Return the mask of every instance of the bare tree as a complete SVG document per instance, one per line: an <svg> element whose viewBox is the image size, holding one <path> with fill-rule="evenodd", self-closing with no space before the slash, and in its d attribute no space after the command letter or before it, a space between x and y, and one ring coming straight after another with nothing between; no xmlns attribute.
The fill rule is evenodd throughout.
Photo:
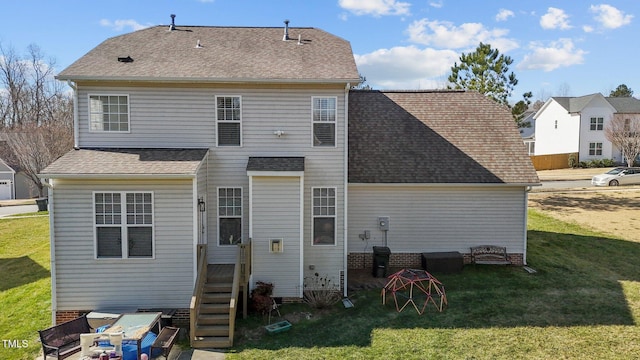
<svg viewBox="0 0 640 360"><path fill-rule="evenodd" d="M628 116L628 114L616 114L607 124L604 129L605 137L622 152L622 156L626 161L628 166L633 166L634 161L640 154L640 116Z"/></svg>
<svg viewBox="0 0 640 360"><path fill-rule="evenodd" d="M73 141L72 130L69 125L62 122L49 122L40 125L33 123L28 123L8 130L5 137L8 147L13 154L22 171L30 179L32 183L38 190L39 196L42 197L44 193L43 184L37 176L43 169L68 151L73 148Z"/></svg>
<svg viewBox="0 0 640 360"><path fill-rule="evenodd" d="M7 146L2 147L0 157L13 159L28 178L39 191L39 195L43 196L43 187L37 174L55 160L73 148L73 100L71 94L66 91L63 84L54 79L55 60L45 61L43 54L37 45L29 45L26 56L19 56L12 47L3 47L0 43L0 116L0 138L4 138Z"/></svg>

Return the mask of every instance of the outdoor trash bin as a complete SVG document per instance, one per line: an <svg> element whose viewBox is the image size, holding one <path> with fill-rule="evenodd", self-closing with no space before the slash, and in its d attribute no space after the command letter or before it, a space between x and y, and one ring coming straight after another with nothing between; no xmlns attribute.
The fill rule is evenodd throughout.
<svg viewBox="0 0 640 360"><path fill-rule="evenodd" d="M389 259L391 252L388 247L374 246L373 249L373 267L372 272L374 277L386 277L388 272Z"/></svg>
<svg viewBox="0 0 640 360"><path fill-rule="evenodd" d="M48 209L48 199L46 198L39 198L35 200L38 208L38 211L47 211Z"/></svg>

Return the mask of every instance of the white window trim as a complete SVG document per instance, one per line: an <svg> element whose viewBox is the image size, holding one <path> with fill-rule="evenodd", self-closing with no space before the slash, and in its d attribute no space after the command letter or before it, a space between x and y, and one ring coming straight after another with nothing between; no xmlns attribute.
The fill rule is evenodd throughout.
<svg viewBox="0 0 640 360"><path fill-rule="evenodd" d="M338 243L337 234L338 205L338 196L337 187L324 186L311 187L311 199L310 203L311 209L311 246L327 247L330 246L336 247ZM334 211L334 215L314 215L314 206L313 202L314 198L314 189L334 189L335 198ZM314 238L313 240L314 232L314 220L316 217L323 218L327 218L331 217L334 218L334 244L314 244Z"/></svg>
<svg viewBox="0 0 640 360"><path fill-rule="evenodd" d="M214 103L215 111L215 120L216 132L215 136L216 147L225 148L230 148L243 147L243 100L241 95L215 95ZM219 137L218 130L219 132L219 128L218 124L222 121L218 119L218 98L227 98L229 97L235 97L239 98L240 106L240 121L234 121L224 120L221 122L230 123L238 123L239 125L240 140L239 145L219 145L218 141Z"/></svg>
<svg viewBox="0 0 640 360"><path fill-rule="evenodd" d="M234 244L221 244L220 233L220 218L237 218L238 216L227 216L221 217L220 212L220 207L219 203L220 197L219 193L220 189L239 189L241 198L241 213L240 217L241 223L241 233L244 234L244 189L240 186L220 186L216 188L216 229L217 247L225 247L234 246ZM242 236L241 238L238 243L242 243Z"/></svg>
<svg viewBox="0 0 640 360"><path fill-rule="evenodd" d="M119 93L120 94L108 93L88 93L87 96L87 107L88 113L87 121L88 129L89 133L131 133L131 105L130 98L129 94L125 94ZM128 127L128 131L122 131L92 130L91 117L91 96L123 96L127 98L127 105Z"/></svg>
<svg viewBox="0 0 640 360"><path fill-rule="evenodd" d="M311 146L314 148L336 148L338 144L337 134L338 126L338 96L312 96L311 99ZM317 123L323 124L330 123L332 122L320 121L314 121L314 105L315 99L325 99L330 98L335 100L335 112L334 119L335 117L334 126L334 146L329 146L315 145L314 132L314 124Z"/></svg>
<svg viewBox="0 0 640 360"><path fill-rule="evenodd" d="M92 216L94 244L94 259L101 261L140 261L155 260L156 248L155 226L156 222L155 215L155 201L154 192L150 191L93 191L92 194L93 209ZM123 239L127 239L127 228L129 224L126 223L126 204L127 206L126 197L127 194L138 194L136 193L147 194L151 194L152 210L152 222L151 226L152 232L152 257L128 257L128 243ZM95 195L98 194L121 194L121 224L96 224L96 206ZM98 248L97 229L99 226L112 227L120 227L122 239L122 257L118 258L114 257L98 257Z"/></svg>
<svg viewBox="0 0 640 360"><path fill-rule="evenodd" d="M595 142L590 142L588 152L589 156L602 156L603 152L603 143L601 142L597 142L597 141ZM591 145L594 144L595 144L594 149L593 147L594 153L594 155L590 154L591 150ZM600 153L601 154L597 154L598 150L598 144L600 144L600 149L599 147Z"/></svg>
<svg viewBox="0 0 640 360"><path fill-rule="evenodd" d="M589 131L603 131L604 129L604 117L598 116L591 116L589 120ZM591 121L592 119L596 119L595 126L596 127L595 129L591 129ZM598 129L598 125L599 123L598 119L600 119L602 120L601 125L602 125L602 129Z"/></svg>

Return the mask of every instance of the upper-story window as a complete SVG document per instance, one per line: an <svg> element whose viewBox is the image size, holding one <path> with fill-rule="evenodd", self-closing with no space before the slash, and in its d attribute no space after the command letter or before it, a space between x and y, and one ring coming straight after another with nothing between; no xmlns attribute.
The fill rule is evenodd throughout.
<svg viewBox="0 0 640 360"><path fill-rule="evenodd" d="M129 125L129 102L128 95L89 95L89 119L90 131L95 132L128 132L130 128Z"/></svg>
<svg viewBox="0 0 640 360"><path fill-rule="evenodd" d="M336 130L337 108L337 97L312 97L312 112L313 134L313 146L336 146Z"/></svg>
<svg viewBox="0 0 640 360"><path fill-rule="evenodd" d="M596 131L600 131L603 130L603 126L604 122L602 117L591 117L590 120L590 130Z"/></svg>
<svg viewBox="0 0 640 360"><path fill-rule="evenodd" d="M241 96L216 96L217 144L219 146L241 146L241 120L242 116L241 111Z"/></svg>

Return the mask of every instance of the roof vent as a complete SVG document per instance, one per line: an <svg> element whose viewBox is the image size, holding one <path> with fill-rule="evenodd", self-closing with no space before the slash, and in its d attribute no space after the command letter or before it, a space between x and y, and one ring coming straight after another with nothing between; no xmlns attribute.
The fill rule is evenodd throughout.
<svg viewBox="0 0 640 360"><path fill-rule="evenodd" d="M195 47L195 48L199 49L204 47L202 46L201 43L200 39L198 39Z"/></svg>
<svg viewBox="0 0 640 360"><path fill-rule="evenodd" d="M284 20L285 27L284 28L284 32L283 41L285 41L290 40L289 35L289 22L291 22L287 19L288 20Z"/></svg>
<svg viewBox="0 0 640 360"><path fill-rule="evenodd" d="M172 20L171 19L171 24L169 28L170 32L171 31L175 30L175 19L176 15L174 14L172 14L170 15Z"/></svg>
<svg viewBox="0 0 640 360"><path fill-rule="evenodd" d="M118 57L118 62L126 63L130 63L134 61L130 56L126 56L128 57Z"/></svg>

